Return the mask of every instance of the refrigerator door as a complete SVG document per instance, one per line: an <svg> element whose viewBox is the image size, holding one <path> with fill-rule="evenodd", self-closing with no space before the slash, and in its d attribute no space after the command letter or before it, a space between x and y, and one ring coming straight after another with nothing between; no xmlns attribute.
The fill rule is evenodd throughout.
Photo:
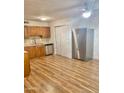
<svg viewBox="0 0 124 93"><path fill-rule="evenodd" d="M78 39L77 37L79 51L81 61L82 60L84 60L86 56L86 29L85 28L83 29L78 29L74 30L77 32Z"/></svg>
<svg viewBox="0 0 124 93"><path fill-rule="evenodd" d="M93 58L93 54L94 44L93 46L94 42L94 29L80 28L76 29L73 29L72 34L72 58L74 58L84 60L89 60Z"/></svg>
<svg viewBox="0 0 124 93"><path fill-rule="evenodd" d="M86 29L74 29L72 32L72 45L73 43L72 47L73 49L72 54L72 58L81 59L83 60L85 58L86 54Z"/></svg>
<svg viewBox="0 0 124 93"><path fill-rule="evenodd" d="M73 40L72 45L72 50L73 48L72 54L72 58L75 58L80 59L80 55L79 51L78 42L77 38L78 38L77 34L75 30L73 30L72 33L72 42Z"/></svg>

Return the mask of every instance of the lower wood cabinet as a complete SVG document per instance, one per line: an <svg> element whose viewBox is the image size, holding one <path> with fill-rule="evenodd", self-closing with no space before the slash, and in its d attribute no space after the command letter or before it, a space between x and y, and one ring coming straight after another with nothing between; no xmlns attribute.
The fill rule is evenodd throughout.
<svg viewBox="0 0 124 93"><path fill-rule="evenodd" d="M26 51L24 51L24 77L29 76L30 72L30 62L29 53Z"/></svg>
<svg viewBox="0 0 124 93"><path fill-rule="evenodd" d="M34 58L36 54L36 51L35 46L33 46L29 48L29 54L30 58Z"/></svg>
<svg viewBox="0 0 124 93"><path fill-rule="evenodd" d="M27 46L23 48L25 49L24 50L29 52L29 55L31 59L36 57L40 57L45 56L45 47L43 46Z"/></svg>
<svg viewBox="0 0 124 93"><path fill-rule="evenodd" d="M45 55L45 47L44 46L40 47L42 46L36 46L36 57L46 56Z"/></svg>

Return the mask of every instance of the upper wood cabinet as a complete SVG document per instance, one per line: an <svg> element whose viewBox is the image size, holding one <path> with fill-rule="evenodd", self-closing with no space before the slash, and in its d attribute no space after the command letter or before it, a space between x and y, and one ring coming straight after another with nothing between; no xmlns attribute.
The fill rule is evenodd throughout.
<svg viewBox="0 0 124 93"><path fill-rule="evenodd" d="M49 38L50 36L50 27L46 27L34 26L25 26L24 29L24 35L25 37L34 36L40 36L44 38Z"/></svg>
<svg viewBox="0 0 124 93"><path fill-rule="evenodd" d="M50 37L50 28L46 28L48 27L44 28L43 29L43 37L46 38Z"/></svg>
<svg viewBox="0 0 124 93"><path fill-rule="evenodd" d="M24 37L28 37L29 36L28 31L28 27L26 26L24 26Z"/></svg>

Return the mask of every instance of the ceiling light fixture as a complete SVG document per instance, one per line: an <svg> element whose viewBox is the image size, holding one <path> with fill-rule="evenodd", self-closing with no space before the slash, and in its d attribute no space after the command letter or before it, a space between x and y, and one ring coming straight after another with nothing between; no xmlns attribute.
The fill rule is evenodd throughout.
<svg viewBox="0 0 124 93"><path fill-rule="evenodd" d="M91 15L92 14L91 11L84 11L82 15L84 18L89 18Z"/></svg>
<svg viewBox="0 0 124 93"><path fill-rule="evenodd" d="M39 19L43 20L41 21L44 21L48 19L44 17Z"/></svg>
<svg viewBox="0 0 124 93"><path fill-rule="evenodd" d="M51 19L50 17L46 16L41 16L37 18L43 21L47 21Z"/></svg>

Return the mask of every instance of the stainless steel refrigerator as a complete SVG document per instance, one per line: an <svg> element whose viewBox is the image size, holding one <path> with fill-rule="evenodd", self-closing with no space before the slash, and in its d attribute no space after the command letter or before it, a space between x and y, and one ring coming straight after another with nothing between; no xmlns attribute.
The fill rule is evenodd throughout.
<svg viewBox="0 0 124 93"><path fill-rule="evenodd" d="M83 60L87 61L92 59L93 57L93 49L94 35L94 29L80 28L76 28L78 29L73 29L72 34L72 58L77 59Z"/></svg>

